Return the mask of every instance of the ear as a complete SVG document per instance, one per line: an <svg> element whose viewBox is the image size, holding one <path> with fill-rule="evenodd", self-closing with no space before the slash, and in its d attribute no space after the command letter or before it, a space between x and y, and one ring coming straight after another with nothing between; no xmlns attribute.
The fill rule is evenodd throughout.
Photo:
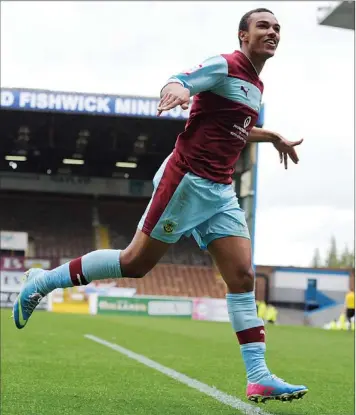
<svg viewBox="0 0 356 415"><path fill-rule="evenodd" d="M241 30L238 32L238 36L241 42L245 42L248 41L248 32Z"/></svg>

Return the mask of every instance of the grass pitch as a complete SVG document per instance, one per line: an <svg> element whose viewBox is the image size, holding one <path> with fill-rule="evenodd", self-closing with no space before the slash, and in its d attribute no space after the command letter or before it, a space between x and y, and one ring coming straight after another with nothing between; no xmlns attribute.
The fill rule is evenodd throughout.
<svg viewBox="0 0 356 415"><path fill-rule="evenodd" d="M1 310L1 415L8 415L179 415L240 415L239 411L223 404L119 353L85 338L84 334L91 334L126 348L247 402L245 395L245 372L236 339L228 323L219 323L140 317L117 317L56 314L37 311L25 329L17 331L10 317L10 310ZM339 332L300 327L275 327L267 326L267 362L274 373L290 382L306 384L310 391L303 400L290 403L270 402L260 407L272 415L354 415L354 337L352 332Z"/></svg>

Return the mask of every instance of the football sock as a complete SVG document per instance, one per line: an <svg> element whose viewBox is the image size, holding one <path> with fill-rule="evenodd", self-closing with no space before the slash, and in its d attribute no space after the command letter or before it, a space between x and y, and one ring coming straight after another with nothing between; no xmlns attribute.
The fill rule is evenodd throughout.
<svg viewBox="0 0 356 415"><path fill-rule="evenodd" d="M38 279L37 284L40 292L46 295L50 292L57 288L64 288L82 285L86 285L94 280L117 278L122 277L120 263L120 250L107 249L103 249L90 252L90 253L66 263L50 271L45 271L43 275Z"/></svg>
<svg viewBox="0 0 356 415"><path fill-rule="evenodd" d="M270 374L265 361L265 353L266 349L265 342L265 333L264 322L257 315L255 296L254 292L250 292L239 294L227 294L226 297L230 321L238 339L247 374L248 381L252 383L256 383L266 376Z"/></svg>

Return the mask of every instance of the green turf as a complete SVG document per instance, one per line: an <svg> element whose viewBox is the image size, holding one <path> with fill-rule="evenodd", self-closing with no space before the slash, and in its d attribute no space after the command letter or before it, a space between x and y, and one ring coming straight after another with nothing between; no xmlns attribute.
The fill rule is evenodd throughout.
<svg viewBox="0 0 356 415"><path fill-rule="evenodd" d="M84 338L84 334L92 334L146 356L162 364L244 400L245 376L238 346L228 324L142 317L120 317L63 315L37 311L24 331L15 329L8 310L1 310L1 339L2 415L65 415L69 414L102 415L171 415L240 414L236 410L222 404L207 396L101 345ZM271 414L288 415L354 415L354 350L353 333L328 331L301 327L267 327L268 363L273 372L291 382L307 384L310 391L303 400L291 403L271 402L262 407Z"/></svg>

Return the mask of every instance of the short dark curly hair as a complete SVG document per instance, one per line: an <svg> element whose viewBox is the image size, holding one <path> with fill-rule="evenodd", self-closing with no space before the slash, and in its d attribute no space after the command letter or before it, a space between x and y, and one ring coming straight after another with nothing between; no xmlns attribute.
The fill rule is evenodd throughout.
<svg viewBox="0 0 356 415"><path fill-rule="evenodd" d="M248 31L248 27L249 27L248 21L252 14L257 13L265 12L270 13L273 15L274 15L274 13L268 9L264 8L258 8L250 11L243 15L240 21L239 26L239 31ZM240 48L242 44L242 43L241 39L239 37Z"/></svg>

